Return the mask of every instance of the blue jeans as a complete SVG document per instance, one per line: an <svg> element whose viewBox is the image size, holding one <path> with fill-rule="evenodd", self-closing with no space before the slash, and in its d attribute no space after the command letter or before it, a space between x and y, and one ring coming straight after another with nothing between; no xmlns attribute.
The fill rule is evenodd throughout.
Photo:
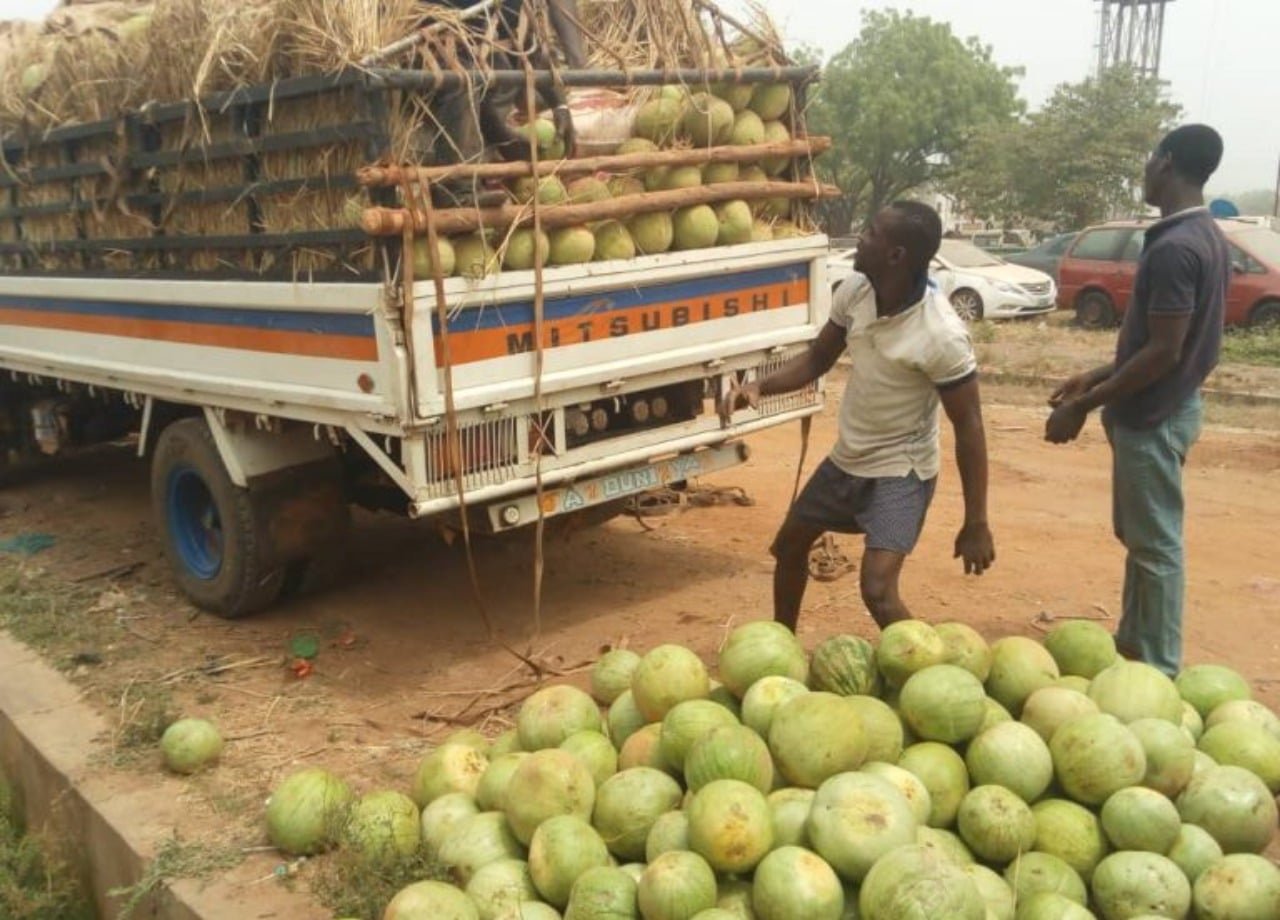
<svg viewBox="0 0 1280 920"><path fill-rule="evenodd" d="M1203 401L1197 392L1160 423L1149 429L1132 429L1112 420L1106 421L1106 431L1113 450L1113 517L1115 533L1127 550L1123 594L1123 613L1116 636L1118 647L1173 677L1181 667L1185 567L1184 562L1182 468L1189 450L1200 434Z"/></svg>

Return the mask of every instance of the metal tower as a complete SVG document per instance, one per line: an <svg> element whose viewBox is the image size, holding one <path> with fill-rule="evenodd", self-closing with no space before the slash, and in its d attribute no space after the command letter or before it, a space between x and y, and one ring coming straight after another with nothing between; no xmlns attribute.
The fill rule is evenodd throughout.
<svg viewBox="0 0 1280 920"><path fill-rule="evenodd" d="M1101 0L1100 23L1098 46L1098 75L1115 66L1128 66L1142 76L1158 79L1166 5L1173 0Z"/></svg>

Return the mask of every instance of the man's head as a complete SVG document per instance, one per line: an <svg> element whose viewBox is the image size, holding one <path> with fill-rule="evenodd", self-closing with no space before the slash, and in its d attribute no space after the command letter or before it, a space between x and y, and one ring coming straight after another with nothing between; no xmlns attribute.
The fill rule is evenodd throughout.
<svg viewBox="0 0 1280 920"><path fill-rule="evenodd" d="M942 236L942 224L937 212L927 204L911 201L897 201L877 212L860 235L855 258L855 268L873 280L881 278L887 279L899 274L906 278L915 279L927 273L930 262L937 253Z"/></svg>
<svg viewBox="0 0 1280 920"><path fill-rule="evenodd" d="M1149 205L1158 206L1171 190L1179 185L1201 190L1218 167L1223 153L1223 140L1216 130L1204 124L1188 124L1173 130L1162 139L1148 159L1144 173L1144 199Z"/></svg>

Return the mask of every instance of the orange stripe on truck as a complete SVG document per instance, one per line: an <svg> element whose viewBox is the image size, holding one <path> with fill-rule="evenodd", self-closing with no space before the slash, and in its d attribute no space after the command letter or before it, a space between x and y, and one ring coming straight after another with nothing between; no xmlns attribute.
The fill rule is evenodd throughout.
<svg viewBox="0 0 1280 920"><path fill-rule="evenodd" d="M0 306L0 325L64 330L74 332L279 354L358 361L376 361L378 356L376 338L332 333L320 333L107 315L36 310Z"/></svg>
<svg viewBox="0 0 1280 920"><path fill-rule="evenodd" d="M809 285L807 277L778 283L714 293L694 299L662 302L616 310L605 310L543 320L543 348L551 349L657 331L799 305L809 301ZM470 363L534 351L534 327L531 323L450 332L450 353L454 364ZM443 365L443 343L437 333L435 348L437 365Z"/></svg>

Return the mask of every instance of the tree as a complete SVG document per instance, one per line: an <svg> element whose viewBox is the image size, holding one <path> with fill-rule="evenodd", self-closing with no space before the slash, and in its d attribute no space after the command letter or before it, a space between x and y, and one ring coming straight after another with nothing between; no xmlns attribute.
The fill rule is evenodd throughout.
<svg viewBox="0 0 1280 920"><path fill-rule="evenodd" d="M947 24L893 11L865 13L860 36L826 63L822 83L815 89L808 112L809 130L833 137L834 148L817 161L821 173L845 192L841 198L827 203L824 217L829 232L845 233L854 219L869 216L889 201L946 175L952 157L968 137L988 126L1007 124L1021 109L1013 79L1020 71L995 65L990 48L971 38L962 42Z"/></svg>
<svg viewBox="0 0 1280 920"><path fill-rule="evenodd" d="M1272 216L1274 212L1276 193L1271 189L1254 189L1243 193L1224 196L1236 203L1242 215L1263 216Z"/></svg>
<svg viewBox="0 0 1280 920"><path fill-rule="evenodd" d="M1140 207L1139 196L1143 164L1158 140L1180 114L1180 108L1165 98L1159 83L1125 68L1115 68L1096 78L1059 86L1043 108L1012 126L1003 137L977 137L957 156L957 167L946 188L970 210L1007 218L1017 216L1049 222L1064 228L1076 229Z"/></svg>

